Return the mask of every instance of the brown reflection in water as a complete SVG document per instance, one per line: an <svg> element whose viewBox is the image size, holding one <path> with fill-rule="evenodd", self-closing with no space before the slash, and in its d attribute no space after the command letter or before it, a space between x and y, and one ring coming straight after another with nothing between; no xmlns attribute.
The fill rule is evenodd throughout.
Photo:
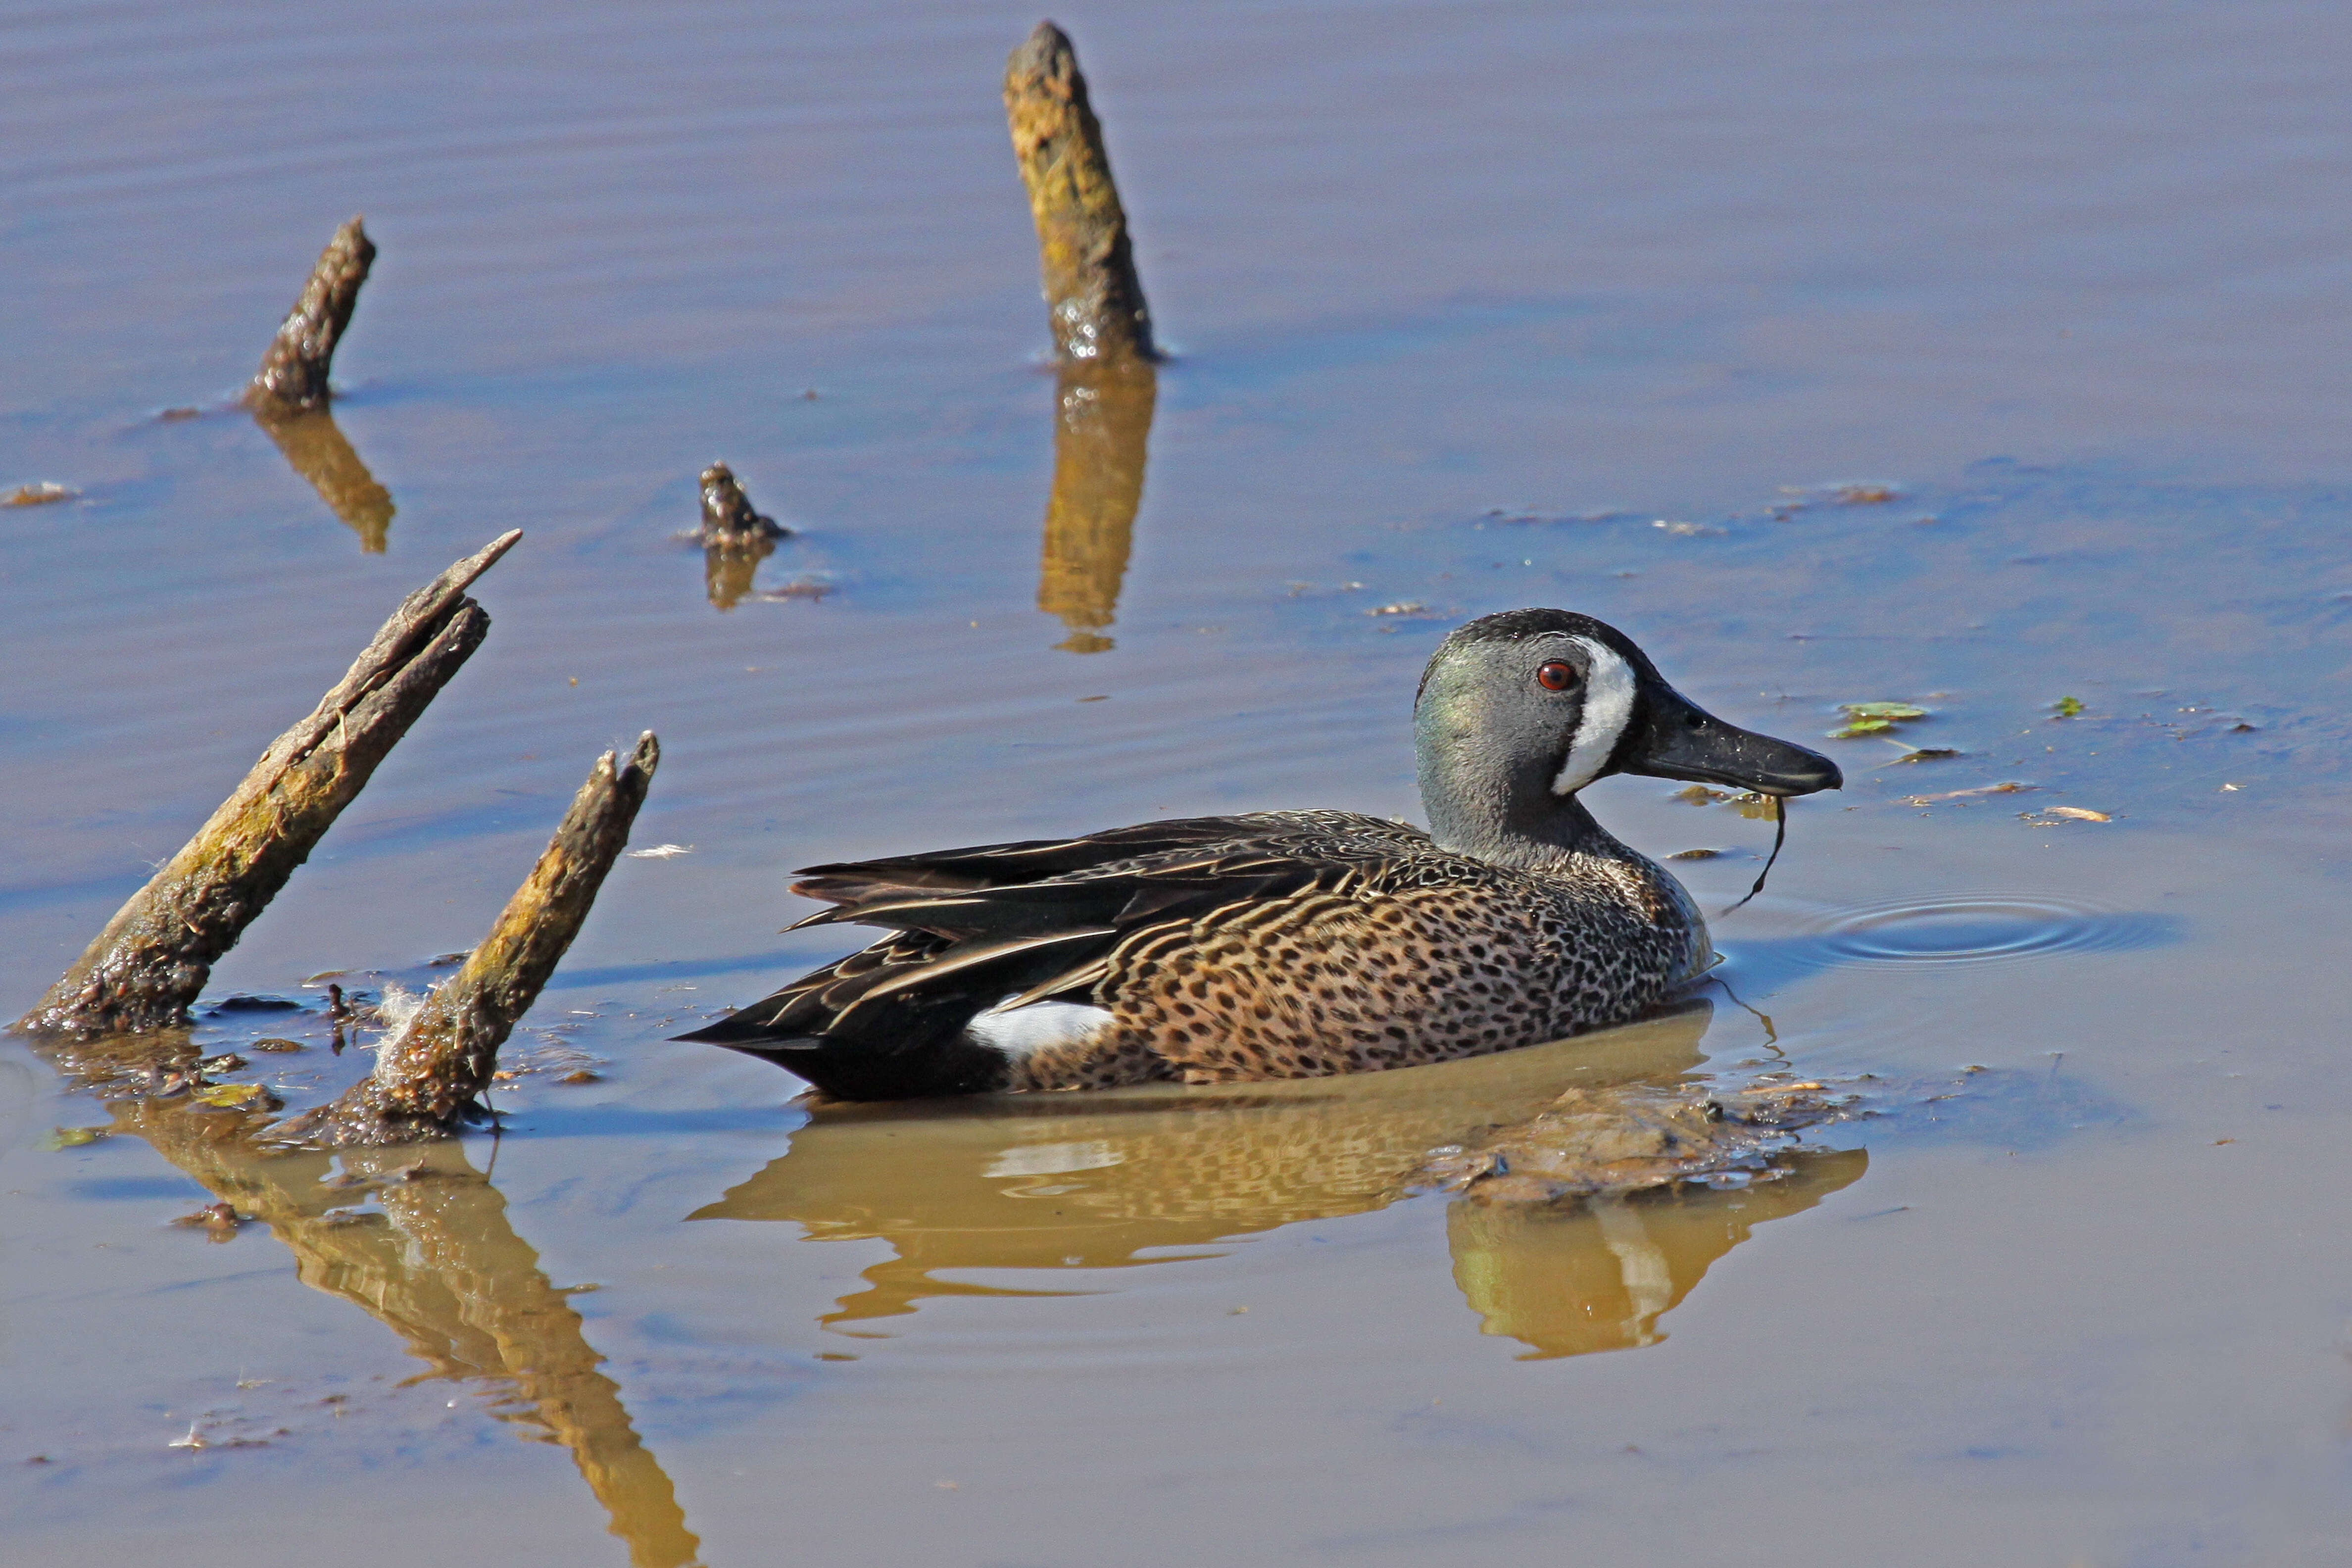
<svg viewBox="0 0 2352 1568"><path fill-rule="evenodd" d="M1149 436L1156 402L1156 370L1149 363L1123 360L1067 364L1058 372L1055 407L1055 468L1045 520L1038 601L1040 610L1058 617L1072 634L1056 647L1076 653L1104 652L1115 645L1099 631L1113 623L1132 543L1132 529L1142 494Z"/></svg>
<svg viewBox="0 0 2352 1568"><path fill-rule="evenodd" d="M311 484L322 500L358 534L363 552L381 553L386 549L388 527L396 510L391 495L375 479L326 409L296 412L264 404L254 407L254 420L269 436L296 472Z"/></svg>
<svg viewBox="0 0 2352 1568"><path fill-rule="evenodd" d="M1072 1294L1042 1279L1037 1289L1003 1289L940 1279L939 1270L1128 1268L1173 1260L1161 1248L1197 1248L1286 1224L1373 1211L1408 1194L1432 1149L1536 1115L1566 1089L1675 1082L1695 1068L1709 1010L1703 1004L1642 1024L1491 1058L1349 1078L1234 1087L1165 1087L918 1106L828 1107L793 1136L791 1151L691 1217L797 1221L811 1240L881 1239L894 1251L818 1321L837 1332L877 1337L861 1325L911 1312L929 1297ZM1462 1200L1450 1227L1458 1281L1490 1331L1519 1336L1544 1355L1650 1343L1651 1322L1761 1219L1798 1211L1861 1173L1860 1154L1797 1159L1797 1173L1747 1192L1611 1203L1664 1228L1631 1273L1619 1252L1627 1226L1578 1206L1513 1212ZM1622 1303L1640 1268L1662 1272L1663 1284L1630 1310Z"/></svg>
<svg viewBox="0 0 2352 1568"><path fill-rule="evenodd" d="M116 1132L138 1136L240 1214L262 1220L293 1251L302 1282L356 1304L391 1327L436 1377L505 1389L493 1412L567 1447L637 1568L686 1568L700 1556L669 1479L642 1442L564 1292L552 1286L508 1218L504 1197L454 1142L399 1149L344 1152L342 1174L331 1180L329 1155L261 1152L249 1140L270 1118L195 1109L184 1100L128 1100L112 1104ZM383 1213L348 1213L370 1199Z"/></svg>
<svg viewBox="0 0 2352 1568"><path fill-rule="evenodd" d="M746 595L751 591L759 564L775 552L774 542L761 539L733 544L710 543L705 547L707 595L710 604L721 612L730 610Z"/></svg>
<svg viewBox="0 0 2352 1568"><path fill-rule="evenodd" d="M1684 1300L1716 1260L1769 1220L1805 1211L1860 1177L1868 1166L1865 1150L1790 1154L1779 1179L1723 1192L1686 1184L1622 1197L1599 1197L1564 1207L1460 1201L1448 1213L1448 1235L1455 1282L1488 1334L1516 1339L1532 1347L1528 1361L1653 1344L1665 1338L1655 1320Z"/></svg>

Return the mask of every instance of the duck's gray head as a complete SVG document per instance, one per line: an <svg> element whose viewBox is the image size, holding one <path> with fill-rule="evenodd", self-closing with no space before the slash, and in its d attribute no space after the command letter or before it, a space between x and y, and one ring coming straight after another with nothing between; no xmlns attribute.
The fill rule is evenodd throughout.
<svg viewBox="0 0 2352 1568"><path fill-rule="evenodd" d="M1783 797L1841 786L1837 765L1818 752L1718 721L1676 692L1629 637L1597 619L1562 610L1530 608L1485 616L1454 630L1432 658L1415 701L1416 748L1422 795L1438 843L1491 855L1512 838L1558 843L1561 806L1592 781L1615 772L1726 785Z"/></svg>

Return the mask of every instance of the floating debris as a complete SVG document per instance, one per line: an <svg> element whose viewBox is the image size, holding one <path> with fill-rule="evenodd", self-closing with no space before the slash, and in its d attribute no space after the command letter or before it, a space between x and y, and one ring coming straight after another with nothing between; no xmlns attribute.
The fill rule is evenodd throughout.
<svg viewBox="0 0 2352 1568"><path fill-rule="evenodd" d="M1908 722L1927 716L1927 710L1913 704L1890 701L1841 703L1838 710L1848 716L1845 724L1827 733L1830 739L1847 739L1885 732L1898 723Z"/></svg>
<svg viewBox="0 0 2352 1568"><path fill-rule="evenodd" d="M1413 600L1404 600L1370 608L1361 612L1364 616L1372 617L1414 616L1426 614L1429 608L1423 602Z"/></svg>
<svg viewBox="0 0 2352 1568"><path fill-rule="evenodd" d="M52 1152L87 1146L110 1136L112 1131L110 1126L92 1127L57 1127L43 1142L43 1149Z"/></svg>
<svg viewBox="0 0 2352 1568"><path fill-rule="evenodd" d="M1692 521L1656 520L1651 524L1654 528L1676 537L1721 537L1727 535L1728 530L1717 526Z"/></svg>
<svg viewBox="0 0 2352 1568"><path fill-rule="evenodd" d="M1675 860L1700 860L1719 858L1735 852L1727 849L1706 847L1697 847L1672 853L1665 858Z"/></svg>
<svg viewBox="0 0 2352 1568"><path fill-rule="evenodd" d="M2078 698L2071 695L2063 697L2052 705L2054 719L2064 720L2076 718L2085 710L2085 704Z"/></svg>
<svg viewBox="0 0 2352 1568"><path fill-rule="evenodd" d="M654 847L626 851L627 858L667 859L691 853L694 846L682 846L672 843L666 843Z"/></svg>
<svg viewBox="0 0 2352 1568"><path fill-rule="evenodd" d="M1892 765L1896 765L1956 758L1962 754L1958 749L1946 747L1926 747L1907 750L1893 760Z"/></svg>
<svg viewBox="0 0 2352 1568"><path fill-rule="evenodd" d="M171 1223L175 1226L204 1229L207 1234L207 1239L215 1242L226 1242L253 1219L251 1215L239 1215L228 1202L215 1202L189 1214L175 1217Z"/></svg>
<svg viewBox="0 0 2352 1568"><path fill-rule="evenodd" d="M31 507L65 501L78 498L81 492L69 487L53 482L44 481L22 486L0 498L0 507Z"/></svg>
<svg viewBox="0 0 2352 1568"><path fill-rule="evenodd" d="M1694 805L1705 805L1731 799L1730 792L1720 791L1699 784L1693 784L1672 794L1669 798Z"/></svg>
<svg viewBox="0 0 2352 1568"><path fill-rule="evenodd" d="M1528 1121L1488 1132L1472 1143L1436 1152L1423 1165L1423 1179L1441 1189L1460 1191L1474 1203L1546 1203L1578 1197L1607 1197L1691 1181L1721 1188L1746 1185L1786 1173L1778 1159L1794 1149L1798 1131L1853 1115L1855 1099L1831 1095L1819 1081L1763 1082L1738 1091L1711 1091L1700 1085L1633 1085L1601 1089L1570 1089Z"/></svg>
<svg viewBox="0 0 2352 1568"><path fill-rule="evenodd" d="M1987 795L2032 792L2042 787L2012 781L1968 789L1928 795L1917 795L1902 797L1902 804L1917 806Z"/></svg>
<svg viewBox="0 0 2352 1568"><path fill-rule="evenodd" d="M2037 812L2021 814L2021 818L2037 826L2052 826L2057 821L2112 822L2113 817L2107 814L2087 808L2067 805L2054 805L2042 808Z"/></svg>
<svg viewBox="0 0 2352 1568"><path fill-rule="evenodd" d="M253 1083L232 1083L213 1086L197 1090L191 1097L192 1102L216 1109L248 1110L273 1111L282 1108L283 1102L263 1085Z"/></svg>
<svg viewBox="0 0 2352 1568"><path fill-rule="evenodd" d="M257 1052L271 1053L289 1053L300 1052L310 1048L300 1042L282 1037L266 1037L254 1040L247 1048Z"/></svg>

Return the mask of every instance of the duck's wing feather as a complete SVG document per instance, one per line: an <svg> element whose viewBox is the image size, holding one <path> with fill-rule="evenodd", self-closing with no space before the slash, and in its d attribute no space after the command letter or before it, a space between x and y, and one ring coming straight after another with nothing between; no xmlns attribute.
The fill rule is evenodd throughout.
<svg viewBox="0 0 2352 1568"><path fill-rule="evenodd" d="M1193 922L1220 909L1324 891L1383 865L1435 854L1420 830L1358 814L1318 811L1182 819L1064 840L994 846L810 868L802 889L835 904L803 924L856 923L879 926L893 933L686 1037L768 1055L836 1093L862 1094L824 1080L843 1075L920 1082L896 1094L950 1092L1003 1068L1003 1059L962 1042L963 1026L978 1013L1003 1003L1088 996L1116 947L1144 931Z"/></svg>

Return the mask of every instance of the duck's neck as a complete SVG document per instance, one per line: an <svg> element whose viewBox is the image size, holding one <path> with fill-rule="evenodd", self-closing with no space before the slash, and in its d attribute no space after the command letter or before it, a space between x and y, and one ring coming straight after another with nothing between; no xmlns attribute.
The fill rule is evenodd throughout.
<svg viewBox="0 0 2352 1568"><path fill-rule="evenodd" d="M1433 754L1433 748L1423 748L1419 758L1418 781L1433 838L1440 847L1498 865L1539 870L1584 855L1621 860L1634 853L1601 827L1576 796L1551 794L1548 771L1540 766L1497 770L1475 756Z"/></svg>

